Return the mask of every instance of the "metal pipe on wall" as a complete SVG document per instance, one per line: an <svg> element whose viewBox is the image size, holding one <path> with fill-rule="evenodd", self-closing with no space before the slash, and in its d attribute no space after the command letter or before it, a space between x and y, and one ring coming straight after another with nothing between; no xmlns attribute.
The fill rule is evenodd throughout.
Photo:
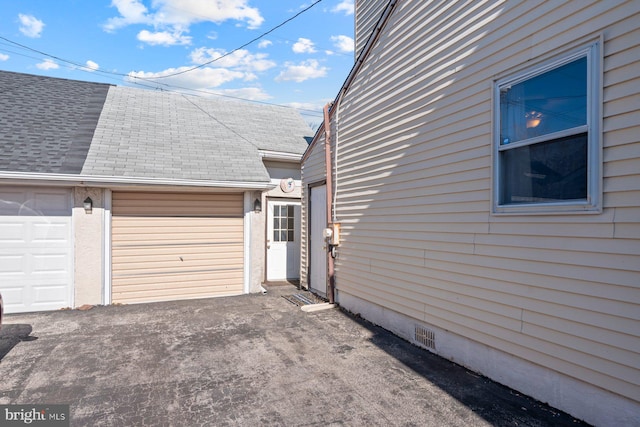
<svg viewBox="0 0 640 427"><path fill-rule="evenodd" d="M326 104L324 108L325 152L326 181L327 221L327 228L332 228L333 187L333 176L331 157L331 127L329 115L330 104ZM331 245L327 242L326 249L327 247L327 266L328 272L327 276L328 280L327 293L330 305L334 303L335 276L334 263L334 259L332 255Z"/></svg>

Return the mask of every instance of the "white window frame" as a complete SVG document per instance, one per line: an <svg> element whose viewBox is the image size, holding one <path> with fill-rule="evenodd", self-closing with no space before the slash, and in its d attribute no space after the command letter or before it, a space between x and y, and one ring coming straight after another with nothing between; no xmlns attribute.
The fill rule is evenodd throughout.
<svg viewBox="0 0 640 427"><path fill-rule="evenodd" d="M601 137L600 124L602 115L601 110L601 42L595 42L580 49L495 81L493 87L493 159L492 214L525 214L600 213L602 209L601 184L602 178L601 155ZM579 59L587 57L587 124L578 128L565 130L501 146L500 135L500 91L502 87L518 84ZM500 152L506 150L557 139L587 131L587 198L583 200L523 203L517 204L500 204L501 185L500 178L501 165L500 160Z"/></svg>

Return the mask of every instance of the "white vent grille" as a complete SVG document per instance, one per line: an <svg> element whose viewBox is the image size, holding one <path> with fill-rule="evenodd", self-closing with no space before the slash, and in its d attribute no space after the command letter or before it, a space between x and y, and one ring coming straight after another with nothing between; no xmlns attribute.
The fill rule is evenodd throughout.
<svg viewBox="0 0 640 427"><path fill-rule="evenodd" d="M429 349L436 350L435 339L435 333L431 330L419 325L415 325L415 341L420 344Z"/></svg>

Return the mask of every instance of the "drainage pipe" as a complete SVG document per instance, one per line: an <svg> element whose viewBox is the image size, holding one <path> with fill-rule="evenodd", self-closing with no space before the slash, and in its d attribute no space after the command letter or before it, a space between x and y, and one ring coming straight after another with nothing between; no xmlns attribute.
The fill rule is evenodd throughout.
<svg viewBox="0 0 640 427"><path fill-rule="evenodd" d="M378 39L382 30L385 26L398 0L389 0L372 33L367 41L348 76L340 90L333 104L334 108L329 104L325 105L324 110L325 155L326 177L327 221L327 226L331 228L332 224L336 222L337 216L335 211L333 194L335 193L337 200L337 184L335 189L333 189L333 171L331 159L331 142L330 117L339 110L341 100L343 96L347 91L371 50L374 44ZM331 304L334 304L335 279L334 262L331 248L327 243L327 260L328 278L327 295ZM337 163L337 140L336 142L335 154ZM336 171L336 185L337 183L337 169Z"/></svg>
<svg viewBox="0 0 640 427"><path fill-rule="evenodd" d="M326 191L327 227L332 229L333 186L332 174L333 176L331 157L331 125L329 115L330 104L326 104L324 108L324 121L325 143L325 156L326 178ZM327 240L326 245L326 252L328 275L327 294L330 304L334 304L335 275L334 264L334 260L329 242Z"/></svg>

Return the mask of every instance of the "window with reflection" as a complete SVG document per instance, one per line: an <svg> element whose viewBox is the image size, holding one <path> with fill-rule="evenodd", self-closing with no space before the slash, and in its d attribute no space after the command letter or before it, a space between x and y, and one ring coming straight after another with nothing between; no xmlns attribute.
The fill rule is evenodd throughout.
<svg viewBox="0 0 640 427"><path fill-rule="evenodd" d="M592 208L596 199L598 150L596 89L596 44L578 53L526 73L498 81L496 85L496 134L495 149L496 173L494 177L495 206L509 212L509 207L518 205L545 206L576 204Z"/></svg>

